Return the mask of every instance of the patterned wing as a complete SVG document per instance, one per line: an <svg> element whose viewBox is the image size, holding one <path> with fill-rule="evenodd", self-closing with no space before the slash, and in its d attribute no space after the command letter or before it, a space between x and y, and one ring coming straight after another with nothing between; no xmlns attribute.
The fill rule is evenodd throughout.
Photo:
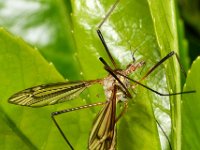
<svg viewBox="0 0 200 150"><path fill-rule="evenodd" d="M82 92L89 86L95 82L91 82L89 81L87 82L63 82L50 84L42 85L37 86L26 89L15 94L8 99L8 102L11 103L24 106L36 107L40 107L48 105L50 105L67 101L68 100L70 100L76 97Z"/></svg>
<svg viewBox="0 0 200 150"><path fill-rule="evenodd" d="M101 110L98 115L97 115L92 128L89 139L89 146L88 144L89 150L111 150L115 149L116 141L115 137L116 137L115 121L116 117L116 89L114 86L111 97L108 102Z"/></svg>

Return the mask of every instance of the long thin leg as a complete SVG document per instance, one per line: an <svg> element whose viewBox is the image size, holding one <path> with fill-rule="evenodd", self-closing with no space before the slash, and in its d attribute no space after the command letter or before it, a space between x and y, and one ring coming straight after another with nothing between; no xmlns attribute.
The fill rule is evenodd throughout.
<svg viewBox="0 0 200 150"><path fill-rule="evenodd" d="M170 142L170 140L167 135L163 128L162 127L157 119L155 118L157 124L163 133L166 138L169 145L170 150L172 150L172 146Z"/></svg>
<svg viewBox="0 0 200 150"><path fill-rule="evenodd" d="M116 72L118 74L125 77L126 78L144 87L161 96L170 96L174 95L190 93L194 93L196 91L188 91L184 92L174 93L165 94L158 92L157 91L150 88L145 85L141 84L141 83L126 76L118 72ZM179 63L179 60L177 54L173 52L172 52L167 55L167 56L162 59L155 65L150 69L142 79L144 79L151 73L161 64L164 62L169 58L175 54L176 54L176 56ZM119 78L117 77L115 73L106 62L103 58L99 58L102 63L104 64L104 68L120 83L123 87L124 89L128 89L122 85L125 85L122 83L121 82ZM172 150L172 147L169 139L164 130L159 123L157 119L155 119L158 125L165 136L166 137L169 144L170 149ZM125 103L123 110L118 116L115 121L117 123L118 120L122 117L125 112L127 108L127 103ZM180 65L182 69L182 71L184 71L181 65L180 63Z"/></svg>
<svg viewBox="0 0 200 150"><path fill-rule="evenodd" d="M153 66L143 77L140 81L144 79L151 73L159 66L171 57L175 55L180 67L182 72L183 72L183 73L186 78L186 72L180 62L180 60L177 54L178 53L176 53L173 51L172 51L168 54Z"/></svg>
<svg viewBox="0 0 200 150"><path fill-rule="evenodd" d="M111 14L116 7L120 0L116 0L116 1L111 8L107 13L103 20L102 20L98 26L98 29L102 28L101 27Z"/></svg>
<svg viewBox="0 0 200 150"><path fill-rule="evenodd" d="M171 57L175 55L180 67L182 72L183 72L183 73L186 78L186 72L183 67L178 56L178 54L173 51L172 51L153 66L143 77L140 81L144 79L153 72L156 68L167 60ZM170 96L174 95L183 94L193 93L196 91L189 91L176 93L166 94L159 93L156 91L146 86L146 88L147 88L157 94L163 96ZM172 147L169 139L164 130L157 119L155 117L156 122L160 128L167 140L168 141L170 150L172 150Z"/></svg>
<svg viewBox="0 0 200 150"><path fill-rule="evenodd" d="M117 68L117 65L112 56L105 41L102 34L100 30L98 28L97 33L102 43L103 44L106 51L115 69Z"/></svg>
<svg viewBox="0 0 200 150"><path fill-rule="evenodd" d="M56 126L64 139L72 150L74 150L73 146L72 145L69 141L60 127L58 123L55 118L56 115L60 115L64 113L70 112L78 110L92 107L97 106L103 105L107 103L108 102L98 102L100 103L95 103L87 105L85 105L78 107L67 109L54 112L51 113L51 117Z"/></svg>
<svg viewBox="0 0 200 150"><path fill-rule="evenodd" d="M111 8L106 15L97 28L97 33L106 51L106 52L108 55L112 63L116 70L117 66L117 65L112 56L106 43L102 34L100 30L101 27L111 14L119 2L119 0L117 0L113 6Z"/></svg>
<svg viewBox="0 0 200 150"><path fill-rule="evenodd" d="M168 96L177 95L189 93L193 93L197 92L195 90L191 91L180 92L176 93L161 93L141 83L140 82L130 78L129 77L124 75L119 72L115 72L118 74L124 77L137 84L142 86L147 89L157 94L157 95L164 96ZM130 98L132 97L130 93L123 83L120 80L115 73L108 65L103 58L99 57L101 58L99 58L101 62L105 65L105 70L109 72L122 86L126 91L126 95ZM164 57L161 61L160 60L159 62L163 62L166 60L166 57ZM149 69L152 70L148 75L155 69L155 67L151 67L154 68L154 69ZM155 66L159 67L157 66L160 66L156 64ZM145 79L144 77L141 79ZM164 61L163 61L162 60L164 59Z"/></svg>
<svg viewBox="0 0 200 150"><path fill-rule="evenodd" d="M163 96L167 96L178 95L182 94L195 93L196 91L195 90L189 91L180 92L174 93L161 93L143 84L138 81L137 81L126 76L118 72L116 73L124 77L137 84L144 87L145 88L153 92L158 95Z"/></svg>

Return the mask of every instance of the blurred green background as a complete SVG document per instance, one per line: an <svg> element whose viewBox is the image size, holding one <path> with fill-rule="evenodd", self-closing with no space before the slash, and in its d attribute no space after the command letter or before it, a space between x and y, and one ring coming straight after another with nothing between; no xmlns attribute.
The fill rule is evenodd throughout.
<svg viewBox="0 0 200 150"><path fill-rule="evenodd" d="M196 59L196 57L200 55L200 23L199 25L200 17L200 1L198 0L191 0L193 1L185 0L178 0L178 10L181 17L183 21L185 29L185 35L188 42L189 51L189 55L191 60L190 62L191 62Z"/></svg>

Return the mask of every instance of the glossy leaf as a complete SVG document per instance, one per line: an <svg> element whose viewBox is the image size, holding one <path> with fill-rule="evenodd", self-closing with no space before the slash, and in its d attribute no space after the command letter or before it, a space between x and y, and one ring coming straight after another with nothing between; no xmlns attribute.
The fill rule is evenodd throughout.
<svg viewBox="0 0 200 150"><path fill-rule="evenodd" d="M87 100L86 102L79 99L62 105L33 109L7 104L7 98L16 92L25 88L39 84L61 81L62 77L54 70L53 74L47 69L49 65L41 56L38 51L36 56L32 54L33 48L27 46L24 42L16 40L13 36L2 30L2 42L5 46L0 45L1 55L1 64L5 64L1 74L3 82L0 88L2 100L1 105L2 110L1 119L4 124L1 130L7 133L1 136L2 148L7 149L11 146L13 149L67 149L68 147L51 121L50 116L50 112L66 108L80 106L86 103L93 103L99 101L105 101L103 90L101 86L94 86L87 91L80 97ZM72 11L71 22L67 22L65 4L58 0L51 3L46 1L40 5L45 4L41 12L43 15L36 13L34 18L26 19L29 24L25 27L31 27L45 22L43 18L51 21L47 28L41 30L47 35L48 39L44 45L39 42L31 42L40 48L43 55L46 59L52 61L60 72L66 77L73 80L80 79L78 67L83 80L102 78L106 76L107 74L98 58L100 56L111 64L96 33L97 26L102 20L106 13L113 4L113 0L98 2L100 1L72 1ZM135 53L135 57L137 61L142 60L146 60L146 66L142 71L138 70L132 77L139 80L151 66L172 50L178 51L178 47L174 4L167 1L134 1L121 1L115 10L102 27L102 32L109 47L119 67L123 68L132 61L131 51ZM176 101L178 103L170 110L168 97L164 98L156 95L141 87L137 86L134 90L136 94L134 99L130 100L128 109L126 113L118 123L117 144L118 149L161 149L157 126L154 117L154 112L160 123L168 135L171 134L170 123L170 112L173 112L173 121L176 121L175 116L180 115L180 112L176 110L180 104L180 100L175 97L171 99L171 104ZM75 149L86 149L90 131L93 120L99 109L94 108L70 113L57 117L58 121ZM176 61L169 61L166 68L163 64L143 82L141 82L163 93L179 91L179 73L175 69L179 70ZM73 29L73 36L76 46L73 46L73 40L70 42L72 46L68 48L65 44L67 37L71 38L71 35L66 30L71 31L71 26L67 29L65 27L72 23ZM161 147L166 148L169 146L165 136ZM10 142L13 141L9 145L6 137L10 132L11 135ZM25 56L21 58L18 52L19 48L23 52ZM10 54L7 56L13 56L11 63L4 54ZM10 53L2 51L10 46ZM13 148L13 146L20 142L19 148ZM33 68L42 70L36 74ZM176 131L179 134L180 126L179 122ZM9 40L14 41L14 45L9 44ZM171 137L181 136L174 133ZM5 89L10 84L12 88ZM64 51L58 52L61 48ZM73 59L75 54L77 59ZM177 138L173 138L174 143ZM23 31L23 27L19 30ZM19 34L23 36L27 34ZM76 66L80 63L80 67ZM174 69L174 62L176 67Z"/></svg>
<svg viewBox="0 0 200 150"><path fill-rule="evenodd" d="M128 63L132 61L130 50L134 52L136 48L139 50L135 53L136 59L140 58L146 61L147 65L143 71L142 74L162 57L172 50L178 50L177 35L176 27L170 23L175 22L174 13L174 4L165 1L164 9L157 9L164 2L158 1L148 1L150 2L142 1L139 2L135 1L120 1L119 5L108 20L101 28L103 34L112 54L121 68L125 67ZM118 128L118 149L160 149L159 139L156 125L153 113L152 102L154 103L156 114L159 118L159 120L164 127L163 127L166 132L170 133L170 114L168 98L162 98L155 95L142 88L137 87L136 91L137 94L134 100L130 101L129 107L126 113L119 123ZM102 64L96 59L100 56L106 59L111 64L103 49L104 49L95 32L99 23L100 23L102 19L113 3L112 1L107 1L102 3L102 7L98 2L93 3L80 1L75 1L72 5L73 15L72 15L74 27L74 35L77 42L78 57L81 61L81 65L83 70L83 76L86 78L92 78L96 74L92 74L95 61L95 67L102 68ZM179 75L174 76L175 73L172 60L168 64L167 75L168 83L166 80L165 70L162 69L163 66L149 76L147 80L147 85L164 93L169 92L168 90L167 83L172 86L173 92L176 91L175 85L179 83ZM140 71L137 71L138 74L134 76L135 80L141 78ZM101 74L106 71L97 69L95 71L97 75ZM169 146L166 140L166 136L162 147L167 147ZM171 15L168 17L164 16L167 13ZM88 58L88 54L92 55L87 59L80 59L83 58ZM92 91L91 93L97 93Z"/></svg>
<svg viewBox="0 0 200 150"><path fill-rule="evenodd" d="M199 117L200 111L199 100L200 94L199 96L200 87L199 85L200 81L199 74L198 76L200 69L200 58L198 57L193 63L191 69L188 74L188 77L185 84L184 89L185 91L193 89L194 90L196 90L196 93L185 95L183 96L182 101L182 127L183 125L182 132L182 145L183 150L192 149L190 150L195 150L200 148L200 146L198 138L200 135L199 124L200 122Z"/></svg>

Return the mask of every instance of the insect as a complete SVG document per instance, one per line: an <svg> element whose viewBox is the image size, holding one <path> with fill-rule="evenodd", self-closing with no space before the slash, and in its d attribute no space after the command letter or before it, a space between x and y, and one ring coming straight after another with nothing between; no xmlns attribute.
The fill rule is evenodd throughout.
<svg viewBox="0 0 200 150"><path fill-rule="evenodd" d="M132 96L128 89L136 87L130 83L142 86L147 89L159 95L164 96L168 96L187 93L192 93L195 91L191 91L176 93L166 94L160 93L141 83L141 81L145 79L150 74L161 64L171 57L176 56L177 60L179 60L177 54L173 51L167 55L158 62L142 77L140 81L137 81L133 79L128 77L131 74L138 69L142 67L146 63L143 61L137 62L137 63L133 61L131 64L129 64L125 70L118 69L117 65L112 56L105 41L100 29L103 24L107 19L116 6L119 0L116 1L116 2L107 14L104 20L99 24L97 32L99 37L115 69L108 65L106 61L102 58L99 59L104 65L105 70L110 74L103 79L99 79L87 81L73 82L66 82L41 85L29 88L19 92L10 97L9 100L10 103L16 104L24 106L36 107L40 107L48 105L51 105L63 102L73 99L80 95L85 89L95 84L99 84L103 85L105 91L106 101L104 102L95 103L74 108L58 111L52 113L52 118L55 124L59 130L65 140L72 149L74 149L72 145L67 138L60 127L55 119L55 116L64 113L82 109L96 106L103 105L103 107L99 112L94 121L94 123L90 133L88 144L88 149L116 149L116 124L121 117L127 109L128 99L132 98ZM116 112L116 106L120 101L124 102L123 110L117 115Z"/></svg>

